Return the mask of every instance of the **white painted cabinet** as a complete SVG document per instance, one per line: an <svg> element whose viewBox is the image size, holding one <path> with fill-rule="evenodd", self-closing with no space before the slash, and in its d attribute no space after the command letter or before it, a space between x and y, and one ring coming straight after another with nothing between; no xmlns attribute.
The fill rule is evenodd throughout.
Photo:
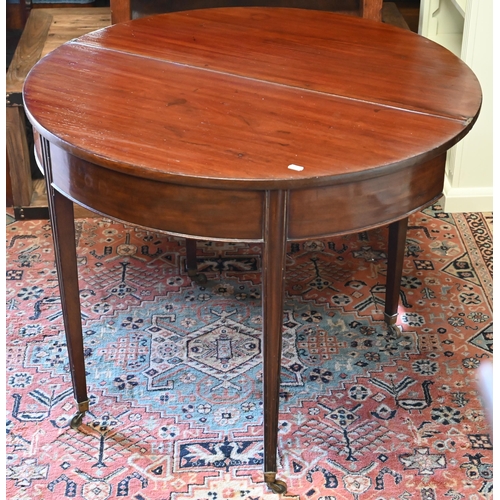
<svg viewBox="0 0 500 500"><path fill-rule="evenodd" d="M424 36L446 47L458 56L473 70L480 81L483 93L483 101L480 116L470 133L448 153L444 193L444 210L448 212L476 212L493 210L493 0L421 0L420 11L419 33Z"/></svg>

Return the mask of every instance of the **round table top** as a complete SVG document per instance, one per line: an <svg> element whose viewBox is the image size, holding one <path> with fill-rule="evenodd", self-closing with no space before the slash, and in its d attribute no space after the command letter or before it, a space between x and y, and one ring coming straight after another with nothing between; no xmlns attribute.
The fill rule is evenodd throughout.
<svg viewBox="0 0 500 500"><path fill-rule="evenodd" d="M446 49L414 33L378 22L322 11L275 8L239 8L233 7L180 12L154 16L115 25L83 36L61 46L42 59L29 73L23 90L26 113L38 132L74 155L104 167L140 177L179 184L260 189L296 188L326 185L358 177L378 175L424 162L446 151L469 131L479 112L482 92L474 74L462 61Z"/></svg>

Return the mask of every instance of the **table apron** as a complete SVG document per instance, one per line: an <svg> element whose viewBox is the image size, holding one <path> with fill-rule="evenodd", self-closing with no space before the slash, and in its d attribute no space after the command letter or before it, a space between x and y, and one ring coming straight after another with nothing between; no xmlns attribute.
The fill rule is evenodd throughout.
<svg viewBox="0 0 500 500"><path fill-rule="evenodd" d="M119 220L175 234L201 238L253 241L262 241L265 198L265 191L236 191L179 185L140 178L105 168L73 156L57 146L50 144L53 186L63 194L89 209Z"/></svg>
<svg viewBox="0 0 500 500"><path fill-rule="evenodd" d="M353 182L312 189L298 189L290 192L289 206L288 240L296 240L324 237L336 234L346 234L368 229L393 222L427 206L441 196L444 182L446 154L442 155L413 166L404 168L383 176L367 178Z"/></svg>
<svg viewBox="0 0 500 500"><path fill-rule="evenodd" d="M50 144L53 186L64 195L87 208L112 218L173 234L202 239L218 239L232 241L263 241L265 228L266 190L229 190L178 185L141 178L105 168L72 155L60 147ZM288 218L287 225L287 239L293 241L355 232L383 225L402 218L428 205L442 194L446 155L441 155L421 164L399 170L389 174L330 186L291 190L286 190Z"/></svg>

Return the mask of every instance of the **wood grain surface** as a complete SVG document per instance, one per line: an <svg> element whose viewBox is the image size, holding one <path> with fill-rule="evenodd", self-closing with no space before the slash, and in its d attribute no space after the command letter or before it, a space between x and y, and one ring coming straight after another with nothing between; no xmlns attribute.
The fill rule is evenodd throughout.
<svg viewBox="0 0 500 500"><path fill-rule="evenodd" d="M40 9L33 9L30 13L29 19L23 32L19 43L6 75L6 88L7 94L21 92L26 76L36 62L62 44L91 31L110 26L110 11L106 8L94 8L88 7L73 9L62 8Z"/></svg>
<svg viewBox="0 0 500 500"><path fill-rule="evenodd" d="M232 8L175 13L119 24L82 37L53 51L34 67L24 82L25 110L37 132L37 157L46 175L63 312L74 391L79 410L71 425L77 428L88 406L85 376L72 200L112 217L191 238L263 241L263 309L264 479L275 493L286 493L286 484L277 479L277 438L286 241L344 233L390 223L390 244L384 317L389 326L396 321L408 215L439 197L443 186L446 151L470 130L479 111L482 95L475 75L457 58L439 46L406 31L369 20L316 11L294 9Z"/></svg>
<svg viewBox="0 0 500 500"><path fill-rule="evenodd" d="M183 12L152 17L116 25L82 37L53 51L29 74L24 87L25 107L38 131L73 154L103 166L132 175L179 184L244 189L288 189L348 182L363 176L377 176L426 161L445 152L470 129L479 110L482 95L476 78L467 66L447 50L415 34L380 23L331 13L293 9L233 8ZM304 170L291 170L288 165L297 165Z"/></svg>

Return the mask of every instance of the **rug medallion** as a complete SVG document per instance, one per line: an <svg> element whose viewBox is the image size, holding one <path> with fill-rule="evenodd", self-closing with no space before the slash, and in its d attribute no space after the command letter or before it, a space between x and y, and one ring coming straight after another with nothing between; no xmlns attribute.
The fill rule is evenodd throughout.
<svg viewBox="0 0 500 500"><path fill-rule="evenodd" d="M104 500L123 497L135 500L256 500L277 498L262 481L262 371L261 248L259 244L198 242L198 266L209 278L203 286L191 282L185 271L185 241L103 218L76 221L86 366L91 406L78 431L67 426L75 410L68 364L49 222L7 220L7 484L9 500L64 499ZM492 498L492 437L476 378L479 366L492 359L492 236L488 218L481 214L446 214L436 205L410 217L400 299L399 320L401 335L388 331L382 320L386 278L387 228L327 239L293 243L288 245L279 424L279 477L287 481L288 492L283 498L321 500L475 500Z"/></svg>

